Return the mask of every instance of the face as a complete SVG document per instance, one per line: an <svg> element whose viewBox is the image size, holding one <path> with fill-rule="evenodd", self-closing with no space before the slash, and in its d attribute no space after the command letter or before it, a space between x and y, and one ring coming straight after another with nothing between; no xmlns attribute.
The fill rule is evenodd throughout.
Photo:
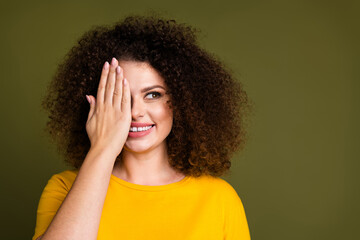
<svg viewBox="0 0 360 240"><path fill-rule="evenodd" d="M129 84L131 95L131 107L132 121L130 131L125 146L125 150L133 152L146 152L161 147L166 147L166 138L169 134L171 130L173 121L173 113L168 102L170 99L166 92L167 89L164 80L155 69L148 64L143 62L125 61L120 61L119 63L124 72L124 76L127 80Z"/></svg>

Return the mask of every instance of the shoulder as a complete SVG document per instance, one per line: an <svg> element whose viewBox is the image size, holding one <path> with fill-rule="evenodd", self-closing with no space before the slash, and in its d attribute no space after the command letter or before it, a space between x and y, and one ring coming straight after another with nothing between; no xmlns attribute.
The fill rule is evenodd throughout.
<svg viewBox="0 0 360 240"><path fill-rule="evenodd" d="M195 183L196 181L199 186L201 186L217 195L221 195L223 197L222 198L234 201L240 201L240 199L236 191L232 185L230 183L223 179L219 177L215 177L208 175L203 175L203 176L196 178Z"/></svg>
<svg viewBox="0 0 360 240"><path fill-rule="evenodd" d="M214 177L210 175L203 175L195 179L200 183L198 184L206 184L209 186L227 191L234 191L234 189L230 183L223 179L219 177Z"/></svg>
<svg viewBox="0 0 360 240"><path fill-rule="evenodd" d="M55 174L50 178L46 187L49 188L61 188L66 191L69 191L78 173L78 170L65 170L65 171Z"/></svg>

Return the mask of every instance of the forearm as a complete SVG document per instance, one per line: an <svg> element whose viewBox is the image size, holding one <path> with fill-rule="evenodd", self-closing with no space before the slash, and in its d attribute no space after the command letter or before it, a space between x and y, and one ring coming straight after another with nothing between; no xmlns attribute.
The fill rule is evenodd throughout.
<svg viewBox="0 0 360 240"><path fill-rule="evenodd" d="M100 221L102 210L106 195L114 163L116 156L110 152L99 150L90 150L87 155L82 165L70 191L69 192L47 230L41 239L44 240L49 239L54 240L59 239L63 240L70 239L85 239L87 240L96 239Z"/></svg>

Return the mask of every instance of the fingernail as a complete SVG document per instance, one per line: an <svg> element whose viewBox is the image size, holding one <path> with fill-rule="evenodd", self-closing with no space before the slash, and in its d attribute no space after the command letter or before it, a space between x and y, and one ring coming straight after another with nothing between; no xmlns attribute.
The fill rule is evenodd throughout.
<svg viewBox="0 0 360 240"><path fill-rule="evenodd" d="M89 103L90 105L91 103L91 101L89 96L87 95L86 94L86 98Z"/></svg>
<svg viewBox="0 0 360 240"><path fill-rule="evenodd" d="M119 65L116 69L117 74L120 74L121 70Z"/></svg>
<svg viewBox="0 0 360 240"><path fill-rule="evenodd" d="M108 69L109 65L110 64L106 61L104 65L104 69Z"/></svg>
<svg viewBox="0 0 360 240"><path fill-rule="evenodd" d="M125 77L124 79L124 86L128 85L127 84L127 81Z"/></svg>
<svg viewBox="0 0 360 240"><path fill-rule="evenodd" d="M114 66L115 66L116 62L116 58L112 58L111 65Z"/></svg>

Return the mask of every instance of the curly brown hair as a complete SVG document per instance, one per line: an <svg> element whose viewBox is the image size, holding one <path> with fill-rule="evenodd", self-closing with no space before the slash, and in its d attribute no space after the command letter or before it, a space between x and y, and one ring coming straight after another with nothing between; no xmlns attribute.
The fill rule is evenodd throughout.
<svg viewBox="0 0 360 240"><path fill-rule="evenodd" d="M64 60L59 66L55 75L42 102L42 106L50 115L45 129L58 146L58 150L65 155L65 160L78 170L91 146L85 127L89 110L89 105L85 98L86 94L96 96L102 67L105 61L110 61L113 56L120 60L145 62L157 70L164 79L168 88L174 115L172 130L166 139L168 147L169 163L175 169L187 175L198 177L205 173L214 176L222 176L231 166L231 156L234 152L243 148L246 137L244 121L250 105L247 95L242 86L216 57L200 48L195 34L199 31L185 24L180 24L173 20L168 20L152 16L130 16L113 25L96 27L85 33L74 47L69 51Z"/></svg>

